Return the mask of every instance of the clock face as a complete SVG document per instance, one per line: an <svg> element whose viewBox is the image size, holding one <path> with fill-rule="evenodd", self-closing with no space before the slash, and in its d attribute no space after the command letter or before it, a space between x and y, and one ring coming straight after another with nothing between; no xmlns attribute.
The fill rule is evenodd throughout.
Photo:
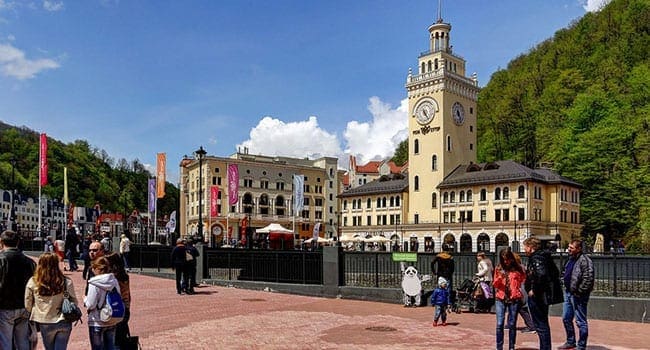
<svg viewBox="0 0 650 350"><path fill-rule="evenodd" d="M418 105L415 110L414 115L418 123L424 125L430 123L433 119L435 115L436 109L434 103L430 100L425 100Z"/></svg>
<svg viewBox="0 0 650 350"><path fill-rule="evenodd" d="M462 125L464 121L465 115L464 109L462 105L458 102L455 102L452 107L452 116L454 121L456 125Z"/></svg>

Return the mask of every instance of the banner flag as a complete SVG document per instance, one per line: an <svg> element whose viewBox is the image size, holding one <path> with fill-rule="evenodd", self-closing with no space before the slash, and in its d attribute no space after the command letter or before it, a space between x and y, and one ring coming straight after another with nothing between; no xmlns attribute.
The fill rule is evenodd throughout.
<svg viewBox="0 0 650 350"><path fill-rule="evenodd" d="M166 171L166 153L158 153L157 156L157 198L163 198L165 195Z"/></svg>
<svg viewBox="0 0 650 350"><path fill-rule="evenodd" d="M320 222L316 222L313 229L313 237L314 241L318 239L320 231L321 224Z"/></svg>
<svg viewBox="0 0 650 350"><path fill-rule="evenodd" d="M151 214L155 211L156 207L156 179L150 178L152 179L148 179L148 210Z"/></svg>
<svg viewBox="0 0 650 350"><path fill-rule="evenodd" d="M229 164L227 174L228 172L228 187L229 205L235 205L238 201L239 176L238 168L238 164Z"/></svg>
<svg viewBox="0 0 650 350"><path fill-rule="evenodd" d="M68 167L64 167L64 186L63 203L64 205L68 205L69 204L68 191L67 169L67 168Z"/></svg>
<svg viewBox="0 0 650 350"><path fill-rule="evenodd" d="M217 204L218 199L219 187L218 185L214 185L210 187L210 196L211 194L210 201L210 217L214 217L218 216L218 212L217 207L218 209L218 202Z"/></svg>
<svg viewBox="0 0 650 350"><path fill-rule="evenodd" d="M40 177L40 186L45 186L48 182L47 174L48 170L47 157L47 137L45 133L41 133L40 136L40 169L39 173Z"/></svg>
<svg viewBox="0 0 650 350"><path fill-rule="evenodd" d="M167 228L169 233L175 232L176 228L176 211L174 210L169 216L169 220L166 225L166 229Z"/></svg>
<svg viewBox="0 0 650 350"><path fill-rule="evenodd" d="M294 203L293 207L294 211L294 216L298 216L303 207L304 195L303 193L304 189L304 175L300 175L294 174L293 187L294 185Z"/></svg>

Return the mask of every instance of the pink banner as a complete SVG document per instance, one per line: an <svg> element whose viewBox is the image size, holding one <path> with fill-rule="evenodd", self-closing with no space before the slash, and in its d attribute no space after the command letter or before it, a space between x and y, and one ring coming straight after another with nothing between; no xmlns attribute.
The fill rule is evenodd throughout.
<svg viewBox="0 0 650 350"><path fill-rule="evenodd" d="M238 201L238 197L239 179L238 164L229 164L228 167L228 187L229 205L235 205Z"/></svg>
<svg viewBox="0 0 650 350"><path fill-rule="evenodd" d="M210 189L210 195L211 193L210 202L210 217L214 217L218 216L218 209L217 211L218 205L217 201L218 199L219 188L217 185L213 185Z"/></svg>
<svg viewBox="0 0 650 350"><path fill-rule="evenodd" d="M40 186L44 186L48 184L47 174L48 170L47 157L47 137L45 133L40 134L40 172L39 170L40 176Z"/></svg>

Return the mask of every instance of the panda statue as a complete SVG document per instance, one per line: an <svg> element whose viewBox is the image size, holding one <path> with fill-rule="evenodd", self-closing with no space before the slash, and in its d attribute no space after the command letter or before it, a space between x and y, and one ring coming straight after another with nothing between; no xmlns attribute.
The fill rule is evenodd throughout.
<svg viewBox="0 0 650 350"><path fill-rule="evenodd" d="M416 268L412 266L405 267L402 262L403 280L402 278L403 300L405 307L412 306L416 307L421 305L422 286L422 282L430 280L430 275L424 275L421 279Z"/></svg>

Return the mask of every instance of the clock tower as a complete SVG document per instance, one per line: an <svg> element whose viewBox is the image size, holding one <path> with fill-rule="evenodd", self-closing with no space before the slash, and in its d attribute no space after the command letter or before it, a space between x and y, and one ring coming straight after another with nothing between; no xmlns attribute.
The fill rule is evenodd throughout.
<svg viewBox="0 0 650 350"><path fill-rule="evenodd" d="M451 24L443 22L439 8L437 21L428 28L430 46L429 50L418 55L417 75L410 68L406 84L409 107L408 111L409 127L408 145L409 151L409 214L408 223L441 223L441 201L437 186L450 172L460 165L476 162L476 141L477 101L479 89L476 75L466 78L465 60L460 56L453 53L450 38Z"/></svg>

